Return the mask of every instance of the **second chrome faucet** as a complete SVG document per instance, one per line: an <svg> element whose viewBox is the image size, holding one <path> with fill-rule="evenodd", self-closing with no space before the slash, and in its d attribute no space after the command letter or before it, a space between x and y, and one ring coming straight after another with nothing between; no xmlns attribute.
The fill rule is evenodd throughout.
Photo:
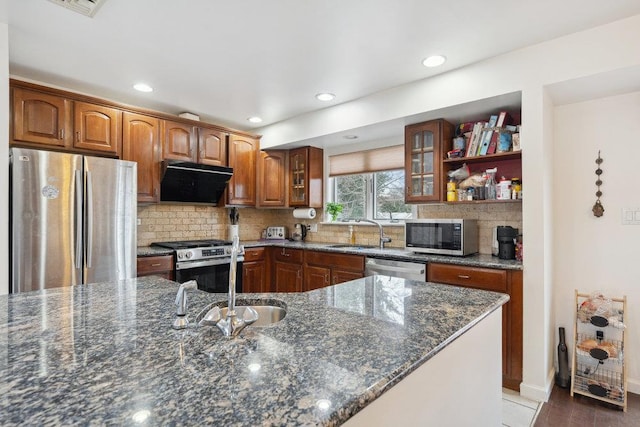
<svg viewBox="0 0 640 427"><path fill-rule="evenodd" d="M384 235L384 233L383 228L381 224L375 221L363 218L358 218L360 219L356 219L356 222L365 222L373 224L378 226L379 230L379 247L380 249L384 249L384 243L388 243L391 242L391 238L388 237Z"/></svg>

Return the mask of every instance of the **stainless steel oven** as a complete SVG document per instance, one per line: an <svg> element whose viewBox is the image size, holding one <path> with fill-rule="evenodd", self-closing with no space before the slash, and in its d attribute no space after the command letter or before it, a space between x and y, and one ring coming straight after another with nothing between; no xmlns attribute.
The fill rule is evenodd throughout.
<svg viewBox="0 0 640 427"><path fill-rule="evenodd" d="M190 280L195 280L200 290L213 293L228 293L231 254L231 242L216 240L202 240L198 241L164 242L153 243L152 245L175 249L175 277L177 282L183 283ZM236 292L242 292L242 266L244 259L244 249L242 246L237 258L236 283Z"/></svg>

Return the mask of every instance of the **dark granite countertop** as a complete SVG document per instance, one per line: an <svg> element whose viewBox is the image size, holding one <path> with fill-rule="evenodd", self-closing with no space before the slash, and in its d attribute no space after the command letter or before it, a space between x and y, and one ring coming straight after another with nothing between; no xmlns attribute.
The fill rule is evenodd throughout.
<svg viewBox="0 0 640 427"><path fill-rule="evenodd" d="M335 252L339 253L363 255L369 257L390 259L403 261L426 262L434 262L474 267L494 268L510 270L523 270L522 262L514 260L503 260L488 254L476 254L463 257L420 254L398 248L386 248L382 250L375 248L361 247L357 246L353 247L334 248L332 243L317 243L281 240L259 240L257 241L246 241L240 242L246 247L271 246ZM138 256L147 256L169 254L173 252L169 249L150 247L138 247Z"/></svg>
<svg viewBox="0 0 640 427"><path fill-rule="evenodd" d="M139 257L154 256L171 255L175 252L172 249L153 246L138 246L137 249L137 256Z"/></svg>
<svg viewBox="0 0 640 427"><path fill-rule="evenodd" d="M461 257L454 256L421 254L398 248L388 248L382 249L358 246L337 248L333 247L334 243L319 243L279 240L261 240L257 241L244 241L240 242L246 247L267 246L287 247L312 250L364 255L368 257L390 259L403 261L426 262L434 262L466 266L504 269L509 270L523 270L522 261L512 260L503 260L491 255L483 254L477 254Z"/></svg>
<svg viewBox="0 0 640 427"><path fill-rule="evenodd" d="M206 327L178 331L171 329L177 284L154 276L130 280L0 296L0 343L0 425L166 425L340 425L508 300L507 295L445 285L410 281L378 275L302 294L240 294L239 298L275 298L287 306L287 315L283 321L264 328L247 327L239 339L226 340L216 328ZM189 291L190 318L212 302L224 300L226 295Z"/></svg>

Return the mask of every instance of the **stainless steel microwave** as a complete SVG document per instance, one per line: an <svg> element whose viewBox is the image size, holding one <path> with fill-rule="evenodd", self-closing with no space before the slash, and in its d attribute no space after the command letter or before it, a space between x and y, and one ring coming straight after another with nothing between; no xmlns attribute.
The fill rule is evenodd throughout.
<svg viewBox="0 0 640 427"><path fill-rule="evenodd" d="M478 225L476 220L462 219L418 219L414 220L406 220L405 227L405 248L410 251L432 254L460 256L470 255L478 252Z"/></svg>

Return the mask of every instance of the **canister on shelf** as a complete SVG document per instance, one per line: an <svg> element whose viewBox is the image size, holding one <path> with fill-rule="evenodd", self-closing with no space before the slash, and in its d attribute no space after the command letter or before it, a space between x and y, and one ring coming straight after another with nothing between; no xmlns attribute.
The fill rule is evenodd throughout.
<svg viewBox="0 0 640 427"><path fill-rule="evenodd" d="M521 182L519 178L512 178L511 181L511 198L514 199L520 199L521 197Z"/></svg>
<svg viewBox="0 0 640 427"><path fill-rule="evenodd" d="M456 182L452 177L447 184L447 200L448 202L457 201L457 193L456 189L457 187Z"/></svg>

